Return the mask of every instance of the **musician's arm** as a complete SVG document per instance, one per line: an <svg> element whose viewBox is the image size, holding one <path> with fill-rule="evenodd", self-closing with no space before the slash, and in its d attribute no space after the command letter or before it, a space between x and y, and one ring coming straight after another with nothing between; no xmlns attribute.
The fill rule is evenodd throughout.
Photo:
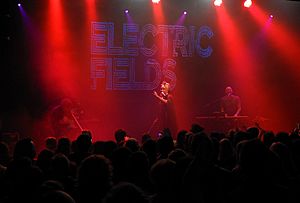
<svg viewBox="0 0 300 203"><path fill-rule="evenodd" d="M239 97L238 99L237 106L237 110L235 114L234 115L234 116L238 116L240 114L241 110L241 102Z"/></svg>
<svg viewBox="0 0 300 203"><path fill-rule="evenodd" d="M241 109L240 107L234 115L235 116L239 116L239 114L241 110Z"/></svg>
<svg viewBox="0 0 300 203"><path fill-rule="evenodd" d="M224 108L223 105L221 105L220 112L224 112Z"/></svg>
<svg viewBox="0 0 300 203"><path fill-rule="evenodd" d="M227 117L227 113L225 112L224 103L222 99L221 98L220 108L220 112L224 113L224 116Z"/></svg>
<svg viewBox="0 0 300 203"><path fill-rule="evenodd" d="M153 93L156 98L157 98L162 102L166 104L168 103L168 100L163 98L162 97L158 95L156 91L153 92Z"/></svg>

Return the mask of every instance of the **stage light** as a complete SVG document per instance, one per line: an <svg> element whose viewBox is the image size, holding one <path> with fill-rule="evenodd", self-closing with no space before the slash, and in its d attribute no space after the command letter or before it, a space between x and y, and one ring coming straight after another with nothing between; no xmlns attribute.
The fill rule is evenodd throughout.
<svg viewBox="0 0 300 203"><path fill-rule="evenodd" d="M129 11L127 8L124 12L127 14Z"/></svg>
<svg viewBox="0 0 300 203"><path fill-rule="evenodd" d="M161 1L159 0L152 0L152 3L157 4Z"/></svg>
<svg viewBox="0 0 300 203"><path fill-rule="evenodd" d="M214 5L220 7L222 3L222 0L214 0Z"/></svg>
<svg viewBox="0 0 300 203"><path fill-rule="evenodd" d="M17 4L19 8L21 5L20 3Z"/></svg>
<svg viewBox="0 0 300 203"><path fill-rule="evenodd" d="M187 15L187 11L184 11L183 14L186 15Z"/></svg>
<svg viewBox="0 0 300 203"><path fill-rule="evenodd" d="M244 3L244 7L249 8L251 7L252 3L252 1L250 0L246 0Z"/></svg>
<svg viewBox="0 0 300 203"><path fill-rule="evenodd" d="M270 17L271 18L275 17L271 14Z"/></svg>

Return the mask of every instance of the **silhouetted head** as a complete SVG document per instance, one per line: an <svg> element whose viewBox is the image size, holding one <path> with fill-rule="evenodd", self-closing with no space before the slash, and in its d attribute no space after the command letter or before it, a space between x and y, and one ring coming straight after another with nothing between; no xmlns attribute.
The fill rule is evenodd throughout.
<svg viewBox="0 0 300 203"><path fill-rule="evenodd" d="M185 130L180 130L182 131L179 131L177 135L177 139L176 142L177 146L183 147L185 143L186 138L186 134L189 133Z"/></svg>
<svg viewBox="0 0 300 203"><path fill-rule="evenodd" d="M287 145L288 147L292 145L291 144L292 142L290 137L288 133L286 132L278 132L275 137L275 139L274 137L275 141L277 141Z"/></svg>
<svg viewBox="0 0 300 203"><path fill-rule="evenodd" d="M133 184L132 183L122 182L113 187L109 193L107 195L104 201L106 203L117 203L121 202L140 203L145 203L149 202L146 196L142 190L140 188Z"/></svg>
<svg viewBox="0 0 300 203"><path fill-rule="evenodd" d="M169 159L177 163L177 161L179 161L181 159L185 158L187 155L185 151L181 149L177 148L179 149L176 149L172 151L168 154L168 159Z"/></svg>
<svg viewBox="0 0 300 203"><path fill-rule="evenodd" d="M111 159L113 153L118 147L117 143L113 141L107 141L105 142L103 148L104 146L103 152L105 157Z"/></svg>
<svg viewBox="0 0 300 203"><path fill-rule="evenodd" d="M274 140L275 136L274 132L270 131L266 131L268 132L264 132L261 136L261 138L260 138L262 142L267 146L265 147L270 147Z"/></svg>
<svg viewBox="0 0 300 203"><path fill-rule="evenodd" d="M125 147L129 148L132 152L134 152L138 151L140 147L138 141L134 138L129 138L125 143Z"/></svg>
<svg viewBox="0 0 300 203"><path fill-rule="evenodd" d="M250 137L248 132L240 131L239 131L235 133L233 137L233 143L234 149L238 144L238 143L242 141L251 139L251 137Z"/></svg>
<svg viewBox="0 0 300 203"><path fill-rule="evenodd" d="M191 125L191 127L190 131L195 134L198 133L202 132L204 129L203 127L198 124L194 123Z"/></svg>
<svg viewBox="0 0 300 203"><path fill-rule="evenodd" d="M151 135L147 133L143 135L142 136L142 144L151 139Z"/></svg>
<svg viewBox="0 0 300 203"><path fill-rule="evenodd" d="M70 154L71 150L71 142L69 138L60 138L58 141L57 148L56 152L58 153L62 153L67 156Z"/></svg>
<svg viewBox="0 0 300 203"><path fill-rule="evenodd" d="M42 183L39 189L42 194L44 194L48 192L55 191L63 191L64 189L64 187L62 183L58 181L54 180L46 180L46 181Z"/></svg>
<svg viewBox="0 0 300 203"><path fill-rule="evenodd" d="M150 173L150 177L152 182L156 188L158 193L160 193L166 191L170 191L173 186L175 175L175 169L176 163L174 162L169 159L162 159L158 161L151 167Z"/></svg>
<svg viewBox="0 0 300 203"><path fill-rule="evenodd" d="M154 164L156 162L157 156L157 150L156 141L155 141L151 139L149 140L148 140L142 145L141 149L146 153L148 158L149 158L150 165Z"/></svg>
<svg viewBox="0 0 300 203"><path fill-rule="evenodd" d="M276 154L281 158L284 158L286 160L290 158L290 149L284 144L280 142L276 142L272 143L272 144L269 149Z"/></svg>
<svg viewBox="0 0 300 203"><path fill-rule="evenodd" d="M191 145L192 147L192 153L196 158L198 161L202 162L211 163L214 161L215 155L215 149L214 144L211 138L206 135L206 134L202 132L203 133L198 133L193 136Z"/></svg>
<svg viewBox="0 0 300 203"><path fill-rule="evenodd" d="M104 141L95 141L97 142L93 143L93 148L92 153L95 154L101 155L105 155L104 151L104 147L105 143Z"/></svg>
<svg viewBox="0 0 300 203"><path fill-rule="evenodd" d="M171 136L165 135L167 136L163 136L157 140L157 145L158 153L159 153L161 158L167 158L168 154L174 149L174 144L173 140Z"/></svg>
<svg viewBox="0 0 300 203"><path fill-rule="evenodd" d="M132 151L130 150L126 147L118 147L113 153L111 158L114 172L114 178L116 182L123 181L127 179L128 173L128 161L131 155L132 155Z"/></svg>
<svg viewBox="0 0 300 203"><path fill-rule="evenodd" d="M219 154L218 158L220 162L221 161L228 159L229 157L233 157L235 152L234 151L233 145L232 144L228 138L223 138L219 143Z"/></svg>
<svg viewBox="0 0 300 203"><path fill-rule="evenodd" d="M90 134L82 133L83 134L79 135L76 141L76 145L78 153L79 152L88 152L92 144L92 136L91 138Z"/></svg>
<svg viewBox="0 0 300 203"><path fill-rule="evenodd" d="M37 190L42 183L44 179L42 171L37 167L32 164L32 159L29 158L29 156L16 156L17 158L12 160L9 164L7 168L5 173L7 180L9 184L9 189L12 191L8 197L11 202L32 202L32 199L36 193Z"/></svg>
<svg viewBox="0 0 300 203"><path fill-rule="evenodd" d="M26 138L17 142L15 146L14 153L14 159L17 159L23 157L27 157L31 159L33 159L35 157L36 153L36 151L34 143L30 138Z"/></svg>
<svg viewBox="0 0 300 203"><path fill-rule="evenodd" d="M250 127L245 131L248 132L251 138L258 138L260 132L258 128L256 127Z"/></svg>
<svg viewBox="0 0 300 203"><path fill-rule="evenodd" d="M129 158L128 163L128 173L130 182L135 183L145 180L145 178L148 178L149 166L149 160L145 152L139 151L138 152L134 152ZM139 185L138 183L137 185Z"/></svg>
<svg viewBox="0 0 300 203"><path fill-rule="evenodd" d="M8 166L7 165L9 162L10 158L9 153L9 149L7 144L3 142L0 142L0 164L4 166Z"/></svg>
<svg viewBox="0 0 300 203"><path fill-rule="evenodd" d="M65 177L69 175L70 166L70 162L68 158L63 154L56 154L52 159L52 168L54 175L58 178Z"/></svg>
<svg viewBox="0 0 300 203"><path fill-rule="evenodd" d="M79 167L78 173L79 193L81 202L101 202L101 200L106 194L110 189L112 182L111 183L112 173L112 168L109 160L101 155L91 155L82 161Z"/></svg>
<svg viewBox="0 0 300 203"><path fill-rule="evenodd" d="M47 137L45 141L46 147L46 148L50 150L55 151L57 146L57 139L54 137Z"/></svg>
<svg viewBox="0 0 300 203"><path fill-rule="evenodd" d="M266 147L260 140L256 139L251 139L253 140L248 140L241 143L242 144L240 149L238 158L239 160L239 164L244 172L249 175L252 174L256 175L256 176L260 175L264 175L266 172L266 167L269 162L269 156L270 152Z"/></svg>
<svg viewBox="0 0 300 203"><path fill-rule="evenodd" d="M44 194L40 197L39 201L45 203L54 203L52 202L59 203L75 203L75 201L70 195L65 192L57 190L53 191L51 191Z"/></svg>
<svg viewBox="0 0 300 203"><path fill-rule="evenodd" d="M124 129L119 129L115 132L114 137L115 135L115 139L117 143L118 144L119 144L125 141L125 138L127 134L126 131L122 130Z"/></svg>
<svg viewBox="0 0 300 203"><path fill-rule="evenodd" d="M54 156L54 152L50 150L46 149L45 149L41 151L38 156L36 164L41 170L45 173L49 172L50 166L51 168L52 157Z"/></svg>

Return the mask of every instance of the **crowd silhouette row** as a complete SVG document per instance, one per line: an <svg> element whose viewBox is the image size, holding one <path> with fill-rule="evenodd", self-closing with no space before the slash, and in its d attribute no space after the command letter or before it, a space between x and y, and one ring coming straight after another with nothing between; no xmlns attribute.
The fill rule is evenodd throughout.
<svg viewBox="0 0 300 203"><path fill-rule="evenodd" d="M279 132L265 131L256 127L250 127L243 130L235 129L225 133L221 132L207 133L199 124L192 124L190 130L180 130L173 140L169 130L165 129L160 137L154 139L148 134L143 135L141 141L128 137L123 129L115 131L115 141L100 141L92 142L92 134L88 131L83 131L74 141L64 137L57 138L49 136L45 141L45 147L37 154L35 145L31 138L24 138L18 141L12 149L4 142L0 142L0 202L7 203L21 202L66 203L114 203L118 202L139 203L164 203L168 202L181 203L196 203L273 202L300 202L299 192L300 188L300 138L298 129L288 132Z"/></svg>

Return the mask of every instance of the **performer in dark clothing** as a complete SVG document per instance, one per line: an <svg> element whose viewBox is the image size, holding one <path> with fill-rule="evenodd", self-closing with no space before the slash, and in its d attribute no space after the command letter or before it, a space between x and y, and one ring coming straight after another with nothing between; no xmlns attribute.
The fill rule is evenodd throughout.
<svg viewBox="0 0 300 203"><path fill-rule="evenodd" d="M75 138L75 136L80 134L81 130L81 126L76 122L78 122L74 114L74 107L71 100L69 99L63 99L59 105L54 107L51 112L51 123L55 138L56 137L69 137L70 139Z"/></svg>
<svg viewBox="0 0 300 203"><path fill-rule="evenodd" d="M161 85L161 90L159 94L155 91L154 92L154 96L159 99L160 103L160 111L158 120L161 131L162 129L166 129L168 128L173 136L175 136L177 132L177 128L175 112L173 100L173 97L170 91L170 85L168 82L164 81L163 81Z"/></svg>
<svg viewBox="0 0 300 203"><path fill-rule="evenodd" d="M241 104L240 97L233 94L233 91L231 87L226 87L225 91L226 95L221 98L221 112L224 112L225 114L225 116L237 116L240 114L241 110Z"/></svg>

